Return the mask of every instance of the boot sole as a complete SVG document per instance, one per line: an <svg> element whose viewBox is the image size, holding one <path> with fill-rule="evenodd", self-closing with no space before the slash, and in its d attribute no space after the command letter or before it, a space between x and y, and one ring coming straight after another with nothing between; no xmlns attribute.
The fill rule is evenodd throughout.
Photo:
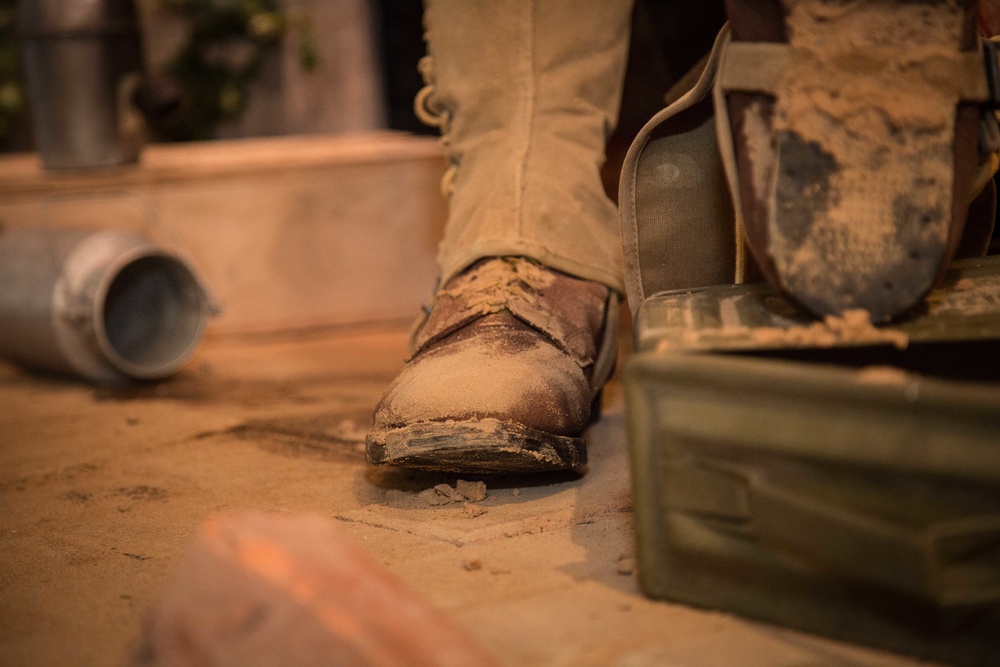
<svg viewBox="0 0 1000 667"><path fill-rule="evenodd" d="M794 55L791 69L776 92L774 128L776 159L770 187L767 224L767 253L783 290L816 315L838 315L849 309L867 309L873 322L885 322L910 310L933 286L946 263L953 206L957 101L947 87L928 80L934 55L922 62L913 57L907 44L884 43L903 34L931 54L936 50L958 52L962 36L962 9L941 1L862 3L848 10L828 0L801 0L786 20ZM837 35L849 35L836 47Z"/></svg>
<svg viewBox="0 0 1000 667"><path fill-rule="evenodd" d="M547 472L579 468L587 463L586 441L582 438L554 435L531 429L519 424L489 418L463 421L427 422L374 432L366 437L366 455L368 463L431 471L482 474L497 474Z"/></svg>

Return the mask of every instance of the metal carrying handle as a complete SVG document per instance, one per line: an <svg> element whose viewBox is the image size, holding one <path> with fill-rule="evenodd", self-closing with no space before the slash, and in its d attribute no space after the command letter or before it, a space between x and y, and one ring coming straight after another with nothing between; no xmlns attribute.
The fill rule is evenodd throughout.
<svg viewBox="0 0 1000 667"><path fill-rule="evenodd" d="M757 472L735 468L723 470L675 463L666 467L666 507L671 510L737 520L750 527L757 541L772 543L842 575L924 598L943 606L959 606L1000 602L1000 514L989 514L936 522L923 528L908 528L852 509L813 498L775 484Z"/></svg>
<svg viewBox="0 0 1000 667"><path fill-rule="evenodd" d="M934 523L922 530L905 528L846 508L822 502L781 488L759 478L749 481L748 487L755 531L761 539L778 543L842 573L932 600L944 606L964 605L1000 601L1000 562L995 555L1000 542L1000 515L989 515ZM992 551L993 562L986 559Z"/></svg>

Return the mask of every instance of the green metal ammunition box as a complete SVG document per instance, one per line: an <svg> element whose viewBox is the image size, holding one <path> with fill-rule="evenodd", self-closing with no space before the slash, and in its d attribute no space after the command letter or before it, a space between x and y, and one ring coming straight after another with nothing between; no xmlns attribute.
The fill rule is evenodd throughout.
<svg viewBox="0 0 1000 667"><path fill-rule="evenodd" d="M639 352L628 362L625 378L641 586L651 596L725 611L812 632L956 664L1000 664L1000 383L1000 257L958 264L921 312L891 328L875 328L858 316L812 323L766 286L740 286L661 294L648 298L636 315Z"/></svg>

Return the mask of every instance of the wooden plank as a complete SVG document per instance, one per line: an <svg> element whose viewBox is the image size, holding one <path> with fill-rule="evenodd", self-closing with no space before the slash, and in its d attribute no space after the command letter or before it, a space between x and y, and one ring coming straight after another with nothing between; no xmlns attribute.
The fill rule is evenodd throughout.
<svg viewBox="0 0 1000 667"><path fill-rule="evenodd" d="M35 156L19 155L0 159L0 224L125 228L144 232L189 256L223 310L211 329L217 333L271 332L284 329L412 319L430 295L436 275L435 255L447 213L438 185L446 165L437 140L394 133L341 137L293 137L154 146L147 149L140 166L103 171L63 173L43 172Z"/></svg>
<svg viewBox="0 0 1000 667"><path fill-rule="evenodd" d="M438 140L395 132L377 132L368 134L299 136L149 145L143 150L141 164L116 168L72 171L45 171L36 153L0 155L0 198L129 187L205 178L217 178L250 174L315 168L319 166L422 162L443 163L442 151Z"/></svg>

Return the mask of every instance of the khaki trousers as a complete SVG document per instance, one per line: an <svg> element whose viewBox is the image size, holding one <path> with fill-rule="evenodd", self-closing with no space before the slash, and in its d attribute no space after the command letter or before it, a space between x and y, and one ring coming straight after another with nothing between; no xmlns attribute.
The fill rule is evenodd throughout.
<svg viewBox="0 0 1000 667"><path fill-rule="evenodd" d="M428 57L420 64L427 86L417 98L418 115L441 128L450 167L443 186L449 198L449 216L438 258L443 283L483 257L521 255L580 278L598 281L622 293L621 244L617 211L604 193L600 178L607 138L617 121L630 33L632 0L428 0L424 9Z"/></svg>

